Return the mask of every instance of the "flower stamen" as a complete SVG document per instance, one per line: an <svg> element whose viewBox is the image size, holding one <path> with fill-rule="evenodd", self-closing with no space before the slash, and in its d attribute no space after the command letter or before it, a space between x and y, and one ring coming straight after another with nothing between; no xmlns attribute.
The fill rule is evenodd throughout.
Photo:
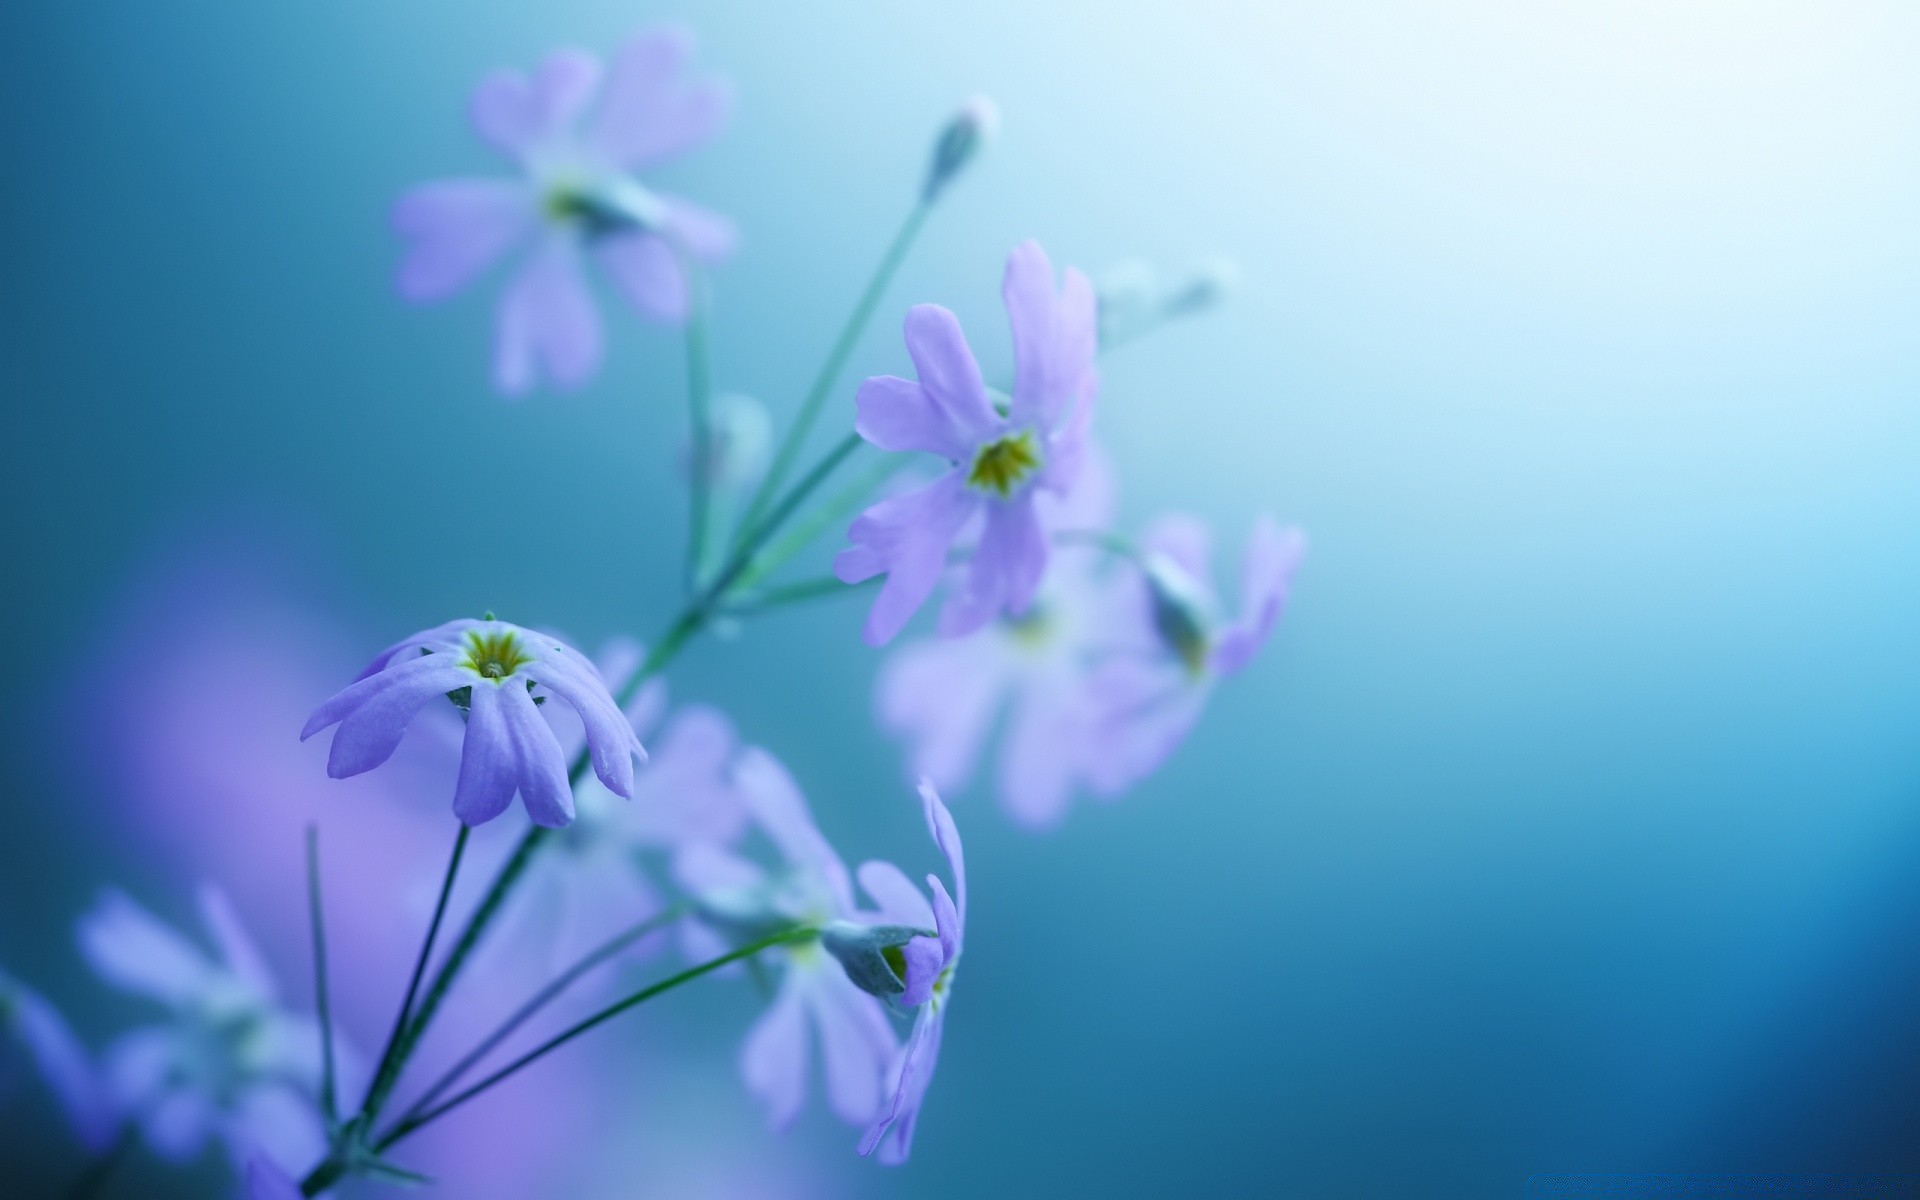
<svg viewBox="0 0 1920 1200"><path fill-rule="evenodd" d="M468 631L466 656L460 665L485 679L500 680L511 677L519 668L534 660L524 650L516 634L511 630L483 631Z"/></svg>
<svg viewBox="0 0 1920 1200"><path fill-rule="evenodd" d="M967 481L970 486L994 493L1004 499L1036 472L1043 462L1032 430L1024 430L988 443L979 449L969 470Z"/></svg>

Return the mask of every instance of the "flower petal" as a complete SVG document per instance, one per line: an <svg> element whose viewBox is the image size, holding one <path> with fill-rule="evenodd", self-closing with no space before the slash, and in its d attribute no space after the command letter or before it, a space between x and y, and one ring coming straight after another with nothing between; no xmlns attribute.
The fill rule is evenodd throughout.
<svg viewBox="0 0 1920 1200"><path fill-rule="evenodd" d="M228 971L251 989L261 1001L272 1001L277 998L278 987L262 953L242 924L226 894L210 882L199 887L197 898L202 921L212 938Z"/></svg>
<svg viewBox="0 0 1920 1200"><path fill-rule="evenodd" d="M790 969L773 1004L754 1025L741 1049L740 1070L749 1092L765 1107L771 1128L782 1131L792 1124L805 1104L809 1034L802 978Z"/></svg>
<svg viewBox="0 0 1920 1200"><path fill-rule="evenodd" d="M835 573L843 582L854 583L886 571L888 579L869 614L863 633L868 645L882 645L894 638L934 591L944 568L947 552L958 533L983 501L966 487L961 472L956 470L917 490L878 502L854 521L848 533L855 545L841 552L835 560Z"/></svg>
<svg viewBox="0 0 1920 1200"><path fill-rule="evenodd" d="M618 796L631 797L634 784L633 757L645 758L645 752L624 713L620 710L592 665L582 658L577 662L562 655L526 664L519 673L543 685L574 708L582 720L593 769L603 784Z"/></svg>
<svg viewBox="0 0 1920 1200"><path fill-rule="evenodd" d="M610 161L629 169L656 163L711 139L731 112L732 89L721 79L681 83L680 75L693 53L692 33L680 27L670 26L647 30L627 42L613 56L603 97L588 134Z"/></svg>
<svg viewBox="0 0 1920 1200"><path fill-rule="evenodd" d="M868 860L857 868L857 878L862 888L878 907L877 913L882 923L905 925L927 930L935 925L933 911L925 896L895 864L880 860Z"/></svg>
<svg viewBox="0 0 1920 1200"><path fill-rule="evenodd" d="M744 748L734 766L733 781L748 809L788 863L797 868L817 875L829 890L841 916L848 915L854 910L851 880L843 861L815 824L799 786L778 760L758 746Z"/></svg>
<svg viewBox="0 0 1920 1200"><path fill-rule="evenodd" d="M1056 825L1065 814L1072 797L1074 783L1090 742L1084 713L1090 701L1081 685L1078 673L1054 672L1032 678L1014 703L1002 745L998 774L998 793L1007 812L1029 829L1044 829Z"/></svg>
<svg viewBox="0 0 1920 1200"><path fill-rule="evenodd" d="M688 293L682 268L673 250L664 238L648 232L629 232L601 237L594 242L595 255L623 298L644 317L660 324L677 325L687 319Z"/></svg>
<svg viewBox="0 0 1920 1200"><path fill-rule="evenodd" d="M1030 492L1008 501L989 504L984 532L968 566L965 589L951 597L941 613L939 628L942 636L955 637L975 632L1000 615L1020 615L1030 604L1046 571L1050 546Z"/></svg>
<svg viewBox="0 0 1920 1200"><path fill-rule="evenodd" d="M522 684L511 678L497 685L475 684L476 693L483 686L496 686L504 712L505 726L517 760L519 792L529 817L536 825L551 828L565 827L574 819L574 805L564 755L556 737Z"/></svg>
<svg viewBox="0 0 1920 1200"><path fill-rule="evenodd" d="M352 685L341 694L358 693L358 702L341 718L329 753L328 774L336 780L351 777L383 764L393 753L409 724L429 700L475 681L475 675L454 665L449 654L431 654L400 662L375 676ZM324 706L309 722L306 732L311 733L328 708Z"/></svg>
<svg viewBox="0 0 1920 1200"><path fill-rule="evenodd" d="M479 83L470 101L469 117L477 133L503 153L524 164L564 134L597 89L601 70L596 58L583 50L563 49L551 53L531 76L516 70L497 71Z"/></svg>
<svg viewBox="0 0 1920 1200"><path fill-rule="evenodd" d="M482 681L473 686L453 804L454 815L466 826L476 826L496 818L506 809L519 785L520 768L516 748L506 724L500 687Z"/></svg>
<svg viewBox="0 0 1920 1200"><path fill-rule="evenodd" d="M926 781L921 781L918 791L923 803L923 813L931 835L947 861L958 899L956 930L963 930L967 905L967 881L962 843L951 814L933 786ZM941 899L946 893L936 882L934 888L934 907L937 925L941 916ZM942 940L946 939L946 928L941 926Z"/></svg>
<svg viewBox="0 0 1920 1200"><path fill-rule="evenodd" d="M256 1154L248 1162L245 1173L246 1189L246 1200L302 1200L303 1194L298 1186L289 1176L270 1160Z"/></svg>
<svg viewBox="0 0 1920 1200"><path fill-rule="evenodd" d="M1049 430L1060 423L1070 404L1081 398L1090 380L1097 343L1096 300L1090 280L1076 269L1067 269L1059 296L1054 293L1052 264L1038 242L1030 240L1016 247L1009 257L1003 281L1002 295L1012 329L1016 363L1016 378L1009 417L1014 424L1036 424Z"/></svg>
<svg viewBox="0 0 1920 1200"><path fill-rule="evenodd" d="M217 969L198 947L118 890L107 890L78 924L79 949L97 974L113 986L175 1006L185 1005L204 993L217 977Z"/></svg>
<svg viewBox="0 0 1920 1200"><path fill-rule="evenodd" d="M558 386L565 388L581 385L597 371L603 352L603 333L600 318L581 271L578 246L567 232L556 230L546 234L503 294L496 315L494 379L497 389L508 395L522 395L533 387L542 371Z"/></svg>
<svg viewBox="0 0 1920 1200"><path fill-rule="evenodd" d="M1097 794L1111 799L1158 769L1188 735L1202 711L1211 689L1204 680L1193 680L1182 666L1172 662L1114 659L1100 665L1089 679L1088 692L1095 700L1087 762L1088 781Z"/></svg>
<svg viewBox="0 0 1920 1200"><path fill-rule="evenodd" d="M869 1127L858 1147L860 1155L871 1155L878 1147L881 1162L892 1165L904 1162L908 1156L919 1111L937 1063L944 1025L944 1010L928 1004L921 1009L906 1046L899 1057L892 1100L886 1112Z"/></svg>
<svg viewBox="0 0 1920 1200"><path fill-rule="evenodd" d="M738 247L739 235L732 221L718 213L678 197L654 193L664 210L664 229L703 262L713 262L730 257Z"/></svg>
<svg viewBox="0 0 1920 1200"><path fill-rule="evenodd" d="M395 281L403 298L423 303L448 297L469 283L531 230L537 214L534 191L522 181L460 179L433 182L412 188L396 203L389 218L393 229L407 244Z"/></svg>
<svg viewBox="0 0 1920 1200"><path fill-rule="evenodd" d="M991 635L974 637L924 640L904 644L883 662L875 688L876 721L886 730L907 740L911 777L928 776L940 787L958 790L970 780L979 753L1017 669Z"/></svg>
<svg viewBox="0 0 1920 1200"><path fill-rule="evenodd" d="M884 1075L898 1046L879 999L857 988L841 970L831 966L809 971L807 994L819 1035L829 1107L844 1121L861 1126L874 1119L880 1104Z"/></svg>
<svg viewBox="0 0 1920 1200"><path fill-rule="evenodd" d="M1282 529L1271 517L1264 515L1257 519L1248 539L1241 572L1241 604L1237 620L1219 636L1212 658L1212 668L1225 675L1244 669L1268 639L1286 604L1293 577L1305 553L1305 538L1298 529Z"/></svg>
<svg viewBox="0 0 1920 1200"><path fill-rule="evenodd" d="M943 306L924 304L911 307L904 321L904 338L920 384L951 433L952 440L968 449L994 436L1005 425L988 397L975 356L971 352L957 317ZM966 449L949 457L965 457Z"/></svg>

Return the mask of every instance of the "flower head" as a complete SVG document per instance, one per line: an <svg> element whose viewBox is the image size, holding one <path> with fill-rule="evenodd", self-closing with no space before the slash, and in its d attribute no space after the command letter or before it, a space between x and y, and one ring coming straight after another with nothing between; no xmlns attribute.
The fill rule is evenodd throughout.
<svg viewBox="0 0 1920 1200"><path fill-rule="evenodd" d="M568 703L582 719L594 772L609 789L622 797L633 793L633 757L646 753L591 661L558 640L502 621L461 619L418 633L385 649L353 683L316 709L301 732L302 740L337 723L327 769L334 779L355 776L387 761L420 708L437 696L446 696L466 712L467 723L453 810L469 826L498 817L518 791L534 823L555 828L573 821L574 808L567 763L558 740L536 705L550 694Z"/></svg>
<svg viewBox="0 0 1920 1200"><path fill-rule="evenodd" d="M36 992L0 971L0 1038L16 1039L57 1101L72 1130L86 1148L96 1154L106 1150L120 1122L120 1109L87 1049L58 1010Z"/></svg>
<svg viewBox="0 0 1920 1200"><path fill-rule="evenodd" d="M1038 244L1029 240L1012 251L1002 290L1013 333L1016 367L1014 394L1000 405L989 392L954 314L936 305L916 305L907 316L904 335L919 378L871 377L858 389L856 428L863 438L884 450L930 452L948 460L951 468L928 485L871 506L849 529L852 545L836 558L836 575L850 584L884 573L888 578L865 623L869 644L888 643L930 596L945 570L948 552L976 520L984 520L962 587L947 605L940 626L947 635L971 632L1001 613L1020 615L1032 601L1048 563L1048 544L1034 503L1039 492L1068 489L1079 470L1094 391L1095 316L1093 291L1085 276L1069 267L1056 294L1052 264Z"/></svg>
<svg viewBox="0 0 1920 1200"><path fill-rule="evenodd" d="M318 1158L325 1148L325 1133L313 1098L321 1070L318 1027L311 1020L286 1011L263 958L221 893L209 888L200 893L201 917L220 953L215 958L118 892L108 892L80 922L77 938L84 955L104 981L157 1002L167 1010L164 1022L128 1033L107 1048L106 1079L121 1110L134 1116L155 1152L175 1162L195 1158L211 1135L225 1142L237 1165L258 1150L284 1165L301 1166Z"/></svg>
<svg viewBox="0 0 1920 1200"><path fill-rule="evenodd" d="M936 143L923 188L923 199L929 203L937 199L952 181L997 133L1000 119L997 107L991 99L981 94L967 99L944 127Z"/></svg>
<svg viewBox="0 0 1920 1200"><path fill-rule="evenodd" d="M954 885L952 895L935 874L926 877L933 896L931 906L902 876L882 900L889 915L906 922L932 919L938 936L914 943L923 952L909 957L907 986L898 1003L919 1008L910 1037L890 1070L892 1097L885 1111L869 1127L858 1148L863 1156L878 1151L881 1162L901 1163L908 1157L919 1113L936 1067L957 964L964 948L967 901L966 873L961 841L950 813L931 784L922 780L919 790L930 834L947 861Z"/></svg>
<svg viewBox="0 0 1920 1200"><path fill-rule="evenodd" d="M523 173L520 179L455 179L419 185L405 194L392 211L392 225L408 245L398 273L399 291L410 300L432 302L457 292L514 247L529 247L497 310L494 371L495 386L509 395L527 392L543 373L561 387L576 386L596 373L602 354L602 329L582 268L583 257L595 257L624 298L645 317L670 324L684 320L690 295L681 257L713 261L730 254L736 237L725 218L641 185L632 175L709 140L732 107L729 89L715 80L682 81L694 44L686 31L662 27L637 35L616 53L608 69L584 50L557 50L530 74L504 70L485 79L474 92L469 112L476 132Z"/></svg>

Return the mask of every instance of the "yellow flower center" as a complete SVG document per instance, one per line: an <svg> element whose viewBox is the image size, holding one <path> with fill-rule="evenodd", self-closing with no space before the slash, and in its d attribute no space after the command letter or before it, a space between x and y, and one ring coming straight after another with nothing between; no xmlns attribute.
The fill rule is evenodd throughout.
<svg viewBox="0 0 1920 1200"><path fill-rule="evenodd" d="M1037 471L1043 461L1033 432L1029 430L1001 438L987 444L978 451L970 468L967 480L968 484L981 490L993 492L1004 499Z"/></svg>
<svg viewBox="0 0 1920 1200"><path fill-rule="evenodd" d="M486 679L501 680L513 675L518 669L534 659L525 653L518 637L512 630L485 631L468 631L466 656L460 665Z"/></svg>

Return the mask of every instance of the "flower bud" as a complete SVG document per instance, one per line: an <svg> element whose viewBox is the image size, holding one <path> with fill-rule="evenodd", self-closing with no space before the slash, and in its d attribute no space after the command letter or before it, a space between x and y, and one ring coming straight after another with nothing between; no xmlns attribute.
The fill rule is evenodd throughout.
<svg viewBox="0 0 1920 1200"><path fill-rule="evenodd" d="M884 999L900 996L906 989L906 963L902 947L915 938L937 936L934 931L898 925L863 925L845 921L833 921L821 933L821 945L840 962L850 980L864 991Z"/></svg>
<svg viewBox="0 0 1920 1200"><path fill-rule="evenodd" d="M1216 257L1207 260L1195 267L1184 280L1164 297L1162 311L1165 317L1172 318L1198 314L1218 305L1238 285L1239 273L1237 265L1230 259Z"/></svg>
<svg viewBox="0 0 1920 1200"><path fill-rule="evenodd" d="M931 203L972 159L983 144L996 134L999 122L998 110L991 100L983 96L974 96L965 101L943 129L936 143L923 190L923 201Z"/></svg>
<svg viewBox="0 0 1920 1200"><path fill-rule="evenodd" d="M735 393L725 393L713 398L708 419L707 455L704 464L695 462L692 445L686 446L681 459L681 470L691 478L697 470L711 489L722 491L742 491L754 485L765 471L771 456L774 439L773 421L765 406L753 397Z"/></svg>
<svg viewBox="0 0 1920 1200"><path fill-rule="evenodd" d="M1206 594L1186 570L1165 555L1153 554L1146 558L1144 566L1156 632L1189 669L1197 674L1205 668L1210 650L1212 621Z"/></svg>

